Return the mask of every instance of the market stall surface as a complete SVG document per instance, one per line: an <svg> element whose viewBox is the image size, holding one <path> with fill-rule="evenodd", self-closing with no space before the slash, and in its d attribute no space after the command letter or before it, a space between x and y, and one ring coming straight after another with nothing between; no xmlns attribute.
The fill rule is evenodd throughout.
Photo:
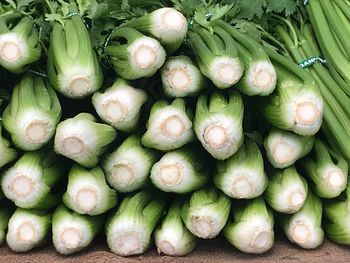
<svg viewBox="0 0 350 263"><path fill-rule="evenodd" d="M315 262L319 263L324 262L330 263L335 262L339 263L344 262L350 262L350 249L344 246L340 246L327 241L319 248L315 250L305 250L301 249L282 238L278 238L274 247L271 251L262 255L248 255L237 251L224 240L214 240L202 242L197 246L193 253L185 257L179 257L159 256L154 248L143 255L125 258L117 256L109 251L104 241L98 242L94 242L93 246L83 252L69 256L61 256L57 254L52 246L47 246L35 249L30 252L22 254L15 254L6 246L0 247L0 263L37 263L41 262L50 263L60 263L64 262L73 263L79 263L102 262L111 263L116 262L125 263L129 262L156 263L199 262L208 263L237 262L247 262L252 263L257 262L261 263L266 262Z"/></svg>

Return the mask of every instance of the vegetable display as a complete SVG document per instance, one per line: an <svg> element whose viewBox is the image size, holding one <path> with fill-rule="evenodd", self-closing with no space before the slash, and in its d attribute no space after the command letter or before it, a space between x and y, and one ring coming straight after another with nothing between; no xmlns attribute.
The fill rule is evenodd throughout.
<svg viewBox="0 0 350 263"><path fill-rule="evenodd" d="M276 236L282 234L291 242L304 249L318 249L326 238L338 244L350 246L350 136L350 6L348 0L263 0L259 1L207 0L94 0L24 1L3 0L0 7L0 245L6 243L12 251L20 253L51 243L59 254L69 255L88 250L95 242L105 242L112 253L124 257L143 254L153 247L163 256L184 256L195 250L198 243L222 237L237 250L251 254L262 254L273 248Z"/></svg>

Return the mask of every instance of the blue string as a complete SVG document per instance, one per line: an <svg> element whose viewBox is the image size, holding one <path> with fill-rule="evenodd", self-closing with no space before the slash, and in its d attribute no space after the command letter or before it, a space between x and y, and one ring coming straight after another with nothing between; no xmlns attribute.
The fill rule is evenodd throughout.
<svg viewBox="0 0 350 263"><path fill-rule="evenodd" d="M207 12L206 11L205 16L207 19L212 17L212 14L209 12Z"/></svg>
<svg viewBox="0 0 350 263"><path fill-rule="evenodd" d="M111 65L109 57L107 53L107 47L113 34L119 27L118 25L117 27L115 27L107 37L104 43L103 47L103 51L106 57L107 64L110 65Z"/></svg>
<svg viewBox="0 0 350 263"><path fill-rule="evenodd" d="M194 20L192 19L191 18L188 22L188 27L191 28L192 28L193 24L194 24Z"/></svg>
<svg viewBox="0 0 350 263"><path fill-rule="evenodd" d="M47 75L45 73L39 72L35 70L30 69L27 71L38 76L45 78L47 78Z"/></svg>
<svg viewBox="0 0 350 263"><path fill-rule="evenodd" d="M86 28L90 30L89 26L81 15L77 12L71 12L73 13L69 13L65 18L69 18L75 16L79 16L82 20L86 27Z"/></svg>
<svg viewBox="0 0 350 263"><path fill-rule="evenodd" d="M310 67L316 63L317 62L321 62L319 63L323 64L327 63L326 60L319 56L314 56L316 57L312 57L305 60L299 63L299 66L302 68L306 68Z"/></svg>
<svg viewBox="0 0 350 263"><path fill-rule="evenodd" d="M188 27L189 29L192 28L193 24L195 23L193 18L189 20L188 23ZM205 16L207 19L212 17L213 14L209 12L207 12L206 11ZM187 34L184 40L185 43L187 43Z"/></svg>
<svg viewBox="0 0 350 263"><path fill-rule="evenodd" d="M77 12L71 12L73 13L69 13L66 17L66 18L70 18L70 17L78 15L76 16L80 16L81 15Z"/></svg>

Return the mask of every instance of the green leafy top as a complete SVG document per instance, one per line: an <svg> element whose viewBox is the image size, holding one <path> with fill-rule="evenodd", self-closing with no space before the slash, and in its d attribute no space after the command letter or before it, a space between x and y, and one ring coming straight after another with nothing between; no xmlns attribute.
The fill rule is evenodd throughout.
<svg viewBox="0 0 350 263"><path fill-rule="evenodd" d="M263 14L274 12L279 13L283 13L287 16L295 12L297 8L297 0L256 0L252 1L240 0L239 1L231 0L231 2L239 2L240 10L239 15L238 13L238 18L245 18L250 20L254 18L261 18Z"/></svg>
<svg viewBox="0 0 350 263"><path fill-rule="evenodd" d="M252 1L242 0L171 0L174 7L185 15L191 21L199 24L212 31L210 24L213 21L222 19L229 22L239 22L244 20L242 19L257 20L261 18L263 14L278 13L285 13L285 15L289 15L293 13L297 10L298 0L256 0Z"/></svg>
<svg viewBox="0 0 350 263"><path fill-rule="evenodd" d="M5 3L1 3L0 6L0 16L7 14L8 14L19 11L20 12L24 14L28 14L28 15L34 12L35 10L36 1L32 0L16 0L18 1L10 0L4 0Z"/></svg>
<svg viewBox="0 0 350 263"><path fill-rule="evenodd" d="M57 21L64 25L64 20L72 14L71 7L73 3L77 6L75 13L82 17L89 29L93 47L99 53L99 57L103 59L104 55L104 47L106 40L113 29L137 17L143 16L148 13L162 7L173 7L183 13L190 22L199 24L212 32L211 22L221 19L233 24L243 32L258 40L261 40L267 20L264 14L277 13L283 13L288 15L296 11L299 0L256 0L252 1L244 0L4 0L0 7L0 16L6 14L13 12L20 12L33 18L37 23L41 41L43 47L47 46L51 22Z"/></svg>
<svg viewBox="0 0 350 263"><path fill-rule="evenodd" d="M191 21L199 24L211 31L212 31L210 24L212 22L226 17L227 19L235 17L239 12L239 5L236 4L235 1L231 1L209 0L171 0L174 8L178 10L187 17Z"/></svg>
<svg viewBox="0 0 350 263"><path fill-rule="evenodd" d="M142 16L161 7L167 6L165 2L161 0L68 0L76 2L78 12L84 19L89 21L91 25L90 30L91 39L93 47L103 56L102 48L108 36L114 28L134 18ZM61 2L62 0L57 0Z"/></svg>
<svg viewBox="0 0 350 263"><path fill-rule="evenodd" d="M273 12L279 13L283 13L287 16L295 12L297 8L298 4L298 0L255 0L251 1L245 0L171 0L175 8L182 12L186 17L194 16L196 12L200 12L201 8L207 8L207 11L211 13L215 16L233 15L237 18L244 18L250 20L256 18L261 18L262 15Z"/></svg>
<svg viewBox="0 0 350 263"><path fill-rule="evenodd" d="M237 14L239 10L238 7L237 7L232 4L224 5L216 4L214 5L206 7L202 6L201 6L197 8L194 14L193 20L197 23L210 30L210 31L214 31L213 30L210 25L211 22L214 21L218 20L224 17L229 17L233 16Z"/></svg>

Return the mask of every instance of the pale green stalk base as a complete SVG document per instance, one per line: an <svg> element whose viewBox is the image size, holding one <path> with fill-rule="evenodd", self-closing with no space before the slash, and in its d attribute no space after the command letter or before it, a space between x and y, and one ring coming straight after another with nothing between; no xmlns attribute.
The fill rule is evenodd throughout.
<svg viewBox="0 0 350 263"><path fill-rule="evenodd" d="M167 255L174 256L183 256L189 254L195 247L197 243L197 240L194 236L185 226L182 221L181 217L181 213L183 202L176 200L168 210L166 215L157 229L155 230L154 235L155 242L159 254L163 253Z"/></svg>
<svg viewBox="0 0 350 263"><path fill-rule="evenodd" d="M15 212L10 219L8 226L8 230L6 238L7 243L11 249L16 252L26 252L34 248L44 244L48 237L51 225L51 216L48 212L44 212L35 210L27 210L18 208Z"/></svg>
<svg viewBox="0 0 350 263"><path fill-rule="evenodd" d="M111 143L116 138L116 133L114 129L108 125L97 123L95 118L91 114L85 113L81 113L72 118L62 121L57 127L54 145L55 152L71 159L83 166L89 168L96 166L102 153L103 153L107 145Z"/></svg>
<svg viewBox="0 0 350 263"><path fill-rule="evenodd" d="M199 190L193 193L189 200L185 204L182 211L182 218L188 230L193 234L198 237L205 239L212 239L216 237L221 231L224 227L227 221L229 215L231 204L230 200L228 197L214 189L202 189L204 190Z"/></svg>
<svg viewBox="0 0 350 263"><path fill-rule="evenodd" d="M55 211L53 215L52 222L52 235L53 244L57 252L63 255L67 255L75 253L84 249L89 246L102 227L103 222L103 218L100 216L93 216L81 215L71 211L61 205Z"/></svg>
<svg viewBox="0 0 350 263"><path fill-rule="evenodd" d="M303 206L307 197L308 193L308 186L306 181L303 177L299 175L294 166L281 170L276 171L270 176L269 180L269 184L264 194L265 199L268 204L276 211L281 213L290 214L294 213L300 210Z"/></svg>
<svg viewBox="0 0 350 263"><path fill-rule="evenodd" d="M192 122L186 111L185 101L181 99L176 99L169 105L164 101L158 101L153 105L147 125L147 130L142 139L142 144L147 147L165 151L173 150L179 148L193 140L194 136L192 128Z"/></svg>
<svg viewBox="0 0 350 263"><path fill-rule="evenodd" d="M93 95L92 100L93 105L101 119L102 119L107 123L120 130L126 132L130 132L136 129L140 116L140 111L142 106L147 100L147 94L142 90L131 87L128 83L121 79L117 79L111 87L107 89L102 93L98 92Z"/></svg>

